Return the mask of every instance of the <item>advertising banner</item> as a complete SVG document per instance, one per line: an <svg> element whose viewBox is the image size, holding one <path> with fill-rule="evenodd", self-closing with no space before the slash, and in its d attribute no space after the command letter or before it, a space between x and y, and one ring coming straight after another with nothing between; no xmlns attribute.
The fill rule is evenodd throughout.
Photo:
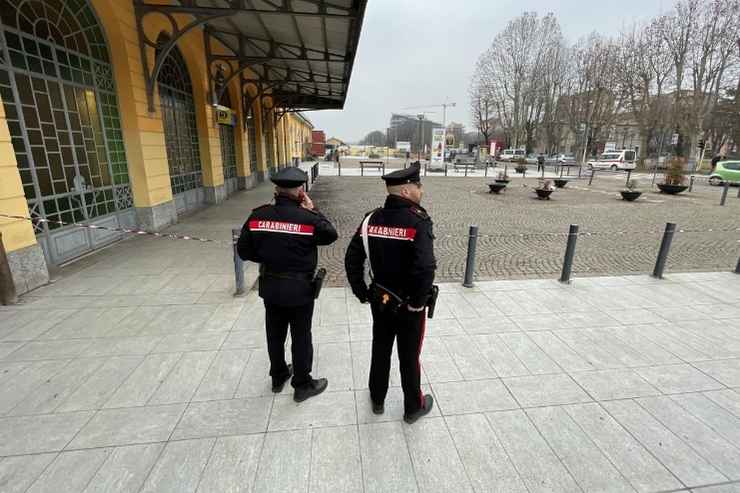
<svg viewBox="0 0 740 493"><path fill-rule="evenodd" d="M430 161L431 164L436 163L444 163L445 141L445 128L434 128L432 132L432 141Z"/></svg>

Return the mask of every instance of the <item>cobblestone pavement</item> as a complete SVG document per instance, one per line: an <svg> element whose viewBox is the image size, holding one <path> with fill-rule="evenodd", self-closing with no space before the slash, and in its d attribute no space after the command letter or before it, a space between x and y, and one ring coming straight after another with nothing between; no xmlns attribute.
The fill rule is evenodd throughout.
<svg viewBox="0 0 740 493"><path fill-rule="evenodd" d="M549 201L536 200L531 189L539 180L532 178L523 179L512 173L512 181L502 195L487 194L489 178L424 177L425 205L434 220L438 263L438 280L461 281L464 274L468 225L477 224L483 237L479 240L476 273L477 279L502 279L557 276L561 268L569 224L578 224L582 233L594 233L578 237L573 275L593 275L647 273L652 271L665 224L673 221L683 233L676 234L667 264L667 271L728 271L735 267L740 251L740 201L736 187L731 189L725 207L719 207L721 188L698 184L692 193L668 196L650 190L650 176L637 174L645 192L636 203L621 201L618 193L625 181L625 175L598 174L591 187L587 179L571 181L564 189L556 190ZM343 258L346 246L366 212L382 205L386 193L379 177L345 177L321 176L311 195L316 203L338 227L340 239L335 245L321 249L321 265L329 269L331 285L344 286Z"/></svg>
<svg viewBox="0 0 740 493"><path fill-rule="evenodd" d="M464 289L457 283L443 284L436 318L429 322L421 356L423 387L436 398L433 413L410 426L403 423L399 375L394 356L385 415L371 414L367 387L371 338L370 313L341 287L324 290L314 317L314 375L329 377L329 391L304 403L294 404L289 387L277 395L270 392L262 304L253 291L245 298L232 298L228 274L229 258L206 255L198 243L177 250L185 264L172 256L173 241L147 239L98 254L98 260L23 298L22 305L0 308L0 489L4 492L310 492L582 492L739 491L740 481L740 276L729 273L672 274L664 282L641 276L577 279L568 287L552 280L478 282L475 289ZM196 228L200 215L180 227Z"/></svg>

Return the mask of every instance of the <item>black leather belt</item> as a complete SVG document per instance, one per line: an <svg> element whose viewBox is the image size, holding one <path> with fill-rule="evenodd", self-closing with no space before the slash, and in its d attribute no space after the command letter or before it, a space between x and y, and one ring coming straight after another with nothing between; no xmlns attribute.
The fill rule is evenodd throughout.
<svg viewBox="0 0 740 493"><path fill-rule="evenodd" d="M302 273L296 272L278 272L266 270L261 270L260 275L267 278L280 279L293 280L308 281L312 281L315 274L306 272Z"/></svg>

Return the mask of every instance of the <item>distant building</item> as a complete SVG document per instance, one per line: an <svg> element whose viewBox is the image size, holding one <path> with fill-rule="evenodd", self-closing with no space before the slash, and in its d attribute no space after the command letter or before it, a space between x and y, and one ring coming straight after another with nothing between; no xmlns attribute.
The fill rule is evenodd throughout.
<svg viewBox="0 0 740 493"><path fill-rule="evenodd" d="M326 141L325 132L321 130L312 130L312 137L311 154L315 156L323 157L326 153Z"/></svg>
<svg viewBox="0 0 740 493"><path fill-rule="evenodd" d="M406 141L411 142L412 152L419 152L431 146L432 134L432 129L437 128L442 128L441 124L425 118L421 120L415 115L397 114L392 114L389 127L387 131L390 143L393 147L397 141Z"/></svg>

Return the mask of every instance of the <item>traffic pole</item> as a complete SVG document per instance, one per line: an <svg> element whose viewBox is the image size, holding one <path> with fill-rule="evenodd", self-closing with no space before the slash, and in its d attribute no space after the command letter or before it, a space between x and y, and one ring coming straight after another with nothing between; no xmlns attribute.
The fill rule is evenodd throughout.
<svg viewBox="0 0 740 493"><path fill-rule="evenodd" d="M562 283L569 283L571 275L573 262L578 234L579 226L571 223L569 230L566 249L560 281Z"/></svg>
<svg viewBox="0 0 740 493"><path fill-rule="evenodd" d="M652 277L659 279L663 279L663 276L668 254L671 246L672 241L676 228L676 223L667 223L661 243L658 255Z"/></svg>
<svg viewBox="0 0 740 493"><path fill-rule="evenodd" d="M473 282L475 266L475 259L478 235L478 226L472 224L469 229L469 237L466 262L466 268L464 277L463 286L467 288L471 288L474 286Z"/></svg>

